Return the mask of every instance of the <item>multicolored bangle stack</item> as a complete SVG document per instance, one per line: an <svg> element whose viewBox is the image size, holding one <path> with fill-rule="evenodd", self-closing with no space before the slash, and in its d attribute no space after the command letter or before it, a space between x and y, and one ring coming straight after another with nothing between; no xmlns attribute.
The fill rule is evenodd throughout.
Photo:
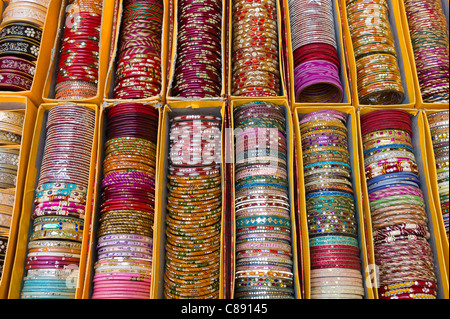
<svg viewBox="0 0 450 319"><path fill-rule="evenodd" d="M294 299L293 253L291 243L291 232L292 226L289 196L288 161L288 146L286 136L286 117L284 109L280 106L266 102L250 102L237 107L234 111L235 143L235 223L236 230L235 253L235 282L234 297L238 299Z"/></svg>
<svg viewBox="0 0 450 319"><path fill-rule="evenodd" d="M114 98L119 99L140 99L147 98L158 95L161 90L161 51L163 15L164 9L162 0L127 0L123 2L123 13L118 50L118 54L116 70L116 85L114 91Z"/></svg>
<svg viewBox="0 0 450 319"><path fill-rule="evenodd" d="M364 295L361 267L360 252L354 195L352 181L352 169L348 143L347 114L336 110L322 110L305 114L300 120L300 125L307 213L310 250L311 270L311 299L361 299Z"/></svg>
<svg viewBox="0 0 450 319"><path fill-rule="evenodd" d="M430 114L427 116L430 128L430 133L431 133L435 159L439 194L443 220L447 235L449 238L449 111L447 110Z"/></svg>
<svg viewBox="0 0 450 319"><path fill-rule="evenodd" d="M8 241L9 239L12 216L15 198L15 189L4 189L0 188L0 283L2 276L4 263L6 255Z"/></svg>
<svg viewBox="0 0 450 319"><path fill-rule="evenodd" d="M157 147L158 111L152 107L137 103L122 103L110 107L106 111L106 131L105 156L103 162L103 177L101 191L101 199L99 224L97 234L97 260L94 265L93 290L92 299L149 299L150 295L153 242L153 231L155 195L156 151Z"/></svg>
<svg viewBox="0 0 450 319"><path fill-rule="evenodd" d="M55 98L63 100L74 100L91 98L97 96L97 88L98 80L100 31L101 25L103 0L70 0L66 8L66 16L59 56L55 89Z"/></svg>
<svg viewBox="0 0 450 319"><path fill-rule="evenodd" d="M292 44L294 67L295 98L296 102L303 102L326 103L341 102L343 97L343 88L339 77L340 69L340 64L335 36L335 32L332 1L316 2L305 0L290 0L289 4L290 24L292 36Z"/></svg>
<svg viewBox="0 0 450 319"><path fill-rule="evenodd" d="M72 104L67 105L61 104L49 109L48 114L44 152L42 160L31 220L31 233L29 238L24 277L20 297L24 299L73 299L75 295L84 229L84 219L90 170L90 165L95 126L95 111L84 106Z"/></svg>
<svg viewBox="0 0 450 319"><path fill-rule="evenodd" d="M401 76L396 53L394 39L389 20L389 9L387 0L347 0L347 16L353 47L356 63L358 95L360 104L371 105L379 105L400 104L404 98L404 91L401 80Z"/></svg>
<svg viewBox="0 0 450 319"><path fill-rule="evenodd" d="M180 115L172 118L170 125L170 138L167 211L166 220L166 259L164 279L164 295L166 299L215 299L219 298L222 205L221 152L221 117L209 115Z"/></svg>
<svg viewBox="0 0 450 319"><path fill-rule="evenodd" d="M378 293L380 299L414 299L419 298L434 299L437 292L433 253L430 245L427 240L430 236L427 224L428 220L426 210L426 205L420 185L418 166L415 159L412 135L411 119L409 113L402 110L384 109L364 114L360 116L364 158L365 174L367 183L373 235L375 258L375 262L378 267L379 284Z"/></svg>
<svg viewBox="0 0 450 319"><path fill-rule="evenodd" d="M7 244L9 237L15 197L17 173L19 162L19 158L21 139L24 120L24 114L19 111L0 111L0 146L3 146L0 149L0 280L1 280L3 264L5 259Z"/></svg>
<svg viewBox="0 0 450 319"><path fill-rule="evenodd" d="M0 90L17 91L25 91L30 90L33 82L36 66L36 62L38 58L43 28L50 0L9 0L7 6L2 15L2 21L0 25Z"/></svg>
<svg viewBox="0 0 450 319"><path fill-rule="evenodd" d="M174 72L173 95L186 98L192 98L217 97L221 95L222 81L222 9L222 0L178 0L178 7L177 55Z"/></svg>
<svg viewBox="0 0 450 319"><path fill-rule="evenodd" d="M277 18L277 0L235 0L233 3L233 9L232 52L232 85L231 94L235 96L257 97L278 96L280 92L281 86L279 63Z"/></svg>
<svg viewBox="0 0 450 319"><path fill-rule="evenodd" d="M440 0L404 0L405 9L408 22L418 79L423 102L428 103L449 103L449 46L448 27L446 18L442 8Z"/></svg>

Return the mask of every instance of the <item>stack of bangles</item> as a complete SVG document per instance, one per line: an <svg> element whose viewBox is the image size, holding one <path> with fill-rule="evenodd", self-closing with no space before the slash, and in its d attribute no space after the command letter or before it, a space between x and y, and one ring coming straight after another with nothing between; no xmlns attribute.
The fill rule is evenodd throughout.
<svg viewBox="0 0 450 319"><path fill-rule="evenodd" d="M348 143L347 114L334 110L324 110L309 113L302 116L300 120L300 125L305 188L311 267L311 299L361 299L364 295L364 288L362 278L358 229L352 180L352 169Z"/></svg>
<svg viewBox="0 0 450 319"><path fill-rule="evenodd" d="M449 103L449 47L448 24L440 0L404 0L405 9L410 33L421 96L424 103Z"/></svg>
<svg viewBox="0 0 450 319"><path fill-rule="evenodd" d="M55 90L55 98L63 100L73 100L93 98L97 95L100 32L102 16L103 0L69 0L66 9L66 17L63 29L57 71Z"/></svg>
<svg viewBox="0 0 450 319"><path fill-rule="evenodd" d="M233 0L232 17L233 21L232 26L232 80L231 95L237 96L256 97L278 96L280 91L281 85L279 61L277 10L277 0Z"/></svg>
<svg viewBox="0 0 450 319"><path fill-rule="evenodd" d="M447 236L449 238L449 110L429 114L427 117L431 134L435 160L438 186L438 189L443 220Z"/></svg>
<svg viewBox="0 0 450 319"><path fill-rule="evenodd" d="M288 147L286 135L286 119L285 110L280 106L267 102L255 101L234 108L235 141L235 260L234 298L239 299L295 299L293 264L293 257L291 233L292 227L289 193L288 162Z"/></svg>
<svg viewBox="0 0 450 319"><path fill-rule="evenodd" d="M420 187L419 172L415 158L412 140L412 130L410 114L402 110L384 109L364 114L360 117L364 159L364 163L371 217L375 257L375 262L378 267L379 288L378 293L380 299L435 299L437 291L433 252L428 241L430 234L427 225L428 221L423 193Z"/></svg>
<svg viewBox="0 0 450 319"><path fill-rule="evenodd" d="M18 169L20 148L22 136L22 132L24 120L24 114L20 111L0 111L0 146L2 146L0 149L0 189L9 189L7 188L15 189L16 185L17 169Z"/></svg>
<svg viewBox="0 0 450 319"><path fill-rule="evenodd" d="M302 103L308 102L321 103L326 103L341 102L343 97L343 88L339 77L340 69L340 63L337 48L333 12L333 1L316 2L307 0L289 0L289 6L290 24L292 36L292 44L294 67L295 101Z"/></svg>
<svg viewBox="0 0 450 319"><path fill-rule="evenodd" d="M8 241L9 239L11 222L15 198L15 189L0 189L0 282L1 282L3 270L3 267L6 255Z"/></svg>
<svg viewBox="0 0 450 319"><path fill-rule="evenodd" d="M173 88L172 95L185 98L194 98L217 97L221 95L222 81L222 14L223 10L222 5L222 0L178 0L178 9L177 52L174 73Z"/></svg>
<svg viewBox="0 0 450 319"><path fill-rule="evenodd" d="M398 64L395 48L395 44L389 20L389 13L388 0L346 0L347 6L347 16L353 48L356 64L358 97L359 96L359 104L370 105L385 105L400 104L404 98L404 91L401 80L400 70Z"/></svg>
<svg viewBox="0 0 450 319"><path fill-rule="evenodd" d="M27 91L31 90L35 72L37 59L38 59L44 23L47 15L47 10L50 0L9 0L4 4L8 3L2 15L2 21L0 25L0 91Z"/></svg>
<svg viewBox="0 0 450 319"><path fill-rule="evenodd" d="M61 104L49 109L48 114L44 152L34 202L25 268L20 297L24 299L74 299L77 285L78 273L84 229L84 220L89 179L92 148L95 126L95 112L91 109L81 105L72 104L68 105Z"/></svg>
<svg viewBox="0 0 450 319"><path fill-rule="evenodd" d="M19 163L19 158L21 139L24 120L24 114L20 111L0 111L0 200L0 283L1 280L9 236L15 198L17 171Z"/></svg>
<svg viewBox="0 0 450 319"><path fill-rule="evenodd" d="M101 189L101 202L99 214L97 237L97 259L94 266L93 289L92 299L149 299L152 273L153 229L155 206L155 185L158 121L159 115L157 110L151 106L137 103L121 103L110 107L106 111L106 141L104 147L103 174Z"/></svg>
<svg viewBox="0 0 450 319"><path fill-rule="evenodd" d="M116 68L116 85L114 89L114 97L118 99L139 99L152 97L160 93L161 89L161 40L164 7L163 9L163 0L127 0L123 2L123 15L121 24L117 63Z"/></svg>
<svg viewBox="0 0 450 319"><path fill-rule="evenodd" d="M221 117L212 115L178 115L171 118L169 135L170 139L169 155L168 188L166 211L166 258L164 280L164 298L169 299L219 299L221 235L222 205L221 150Z"/></svg>

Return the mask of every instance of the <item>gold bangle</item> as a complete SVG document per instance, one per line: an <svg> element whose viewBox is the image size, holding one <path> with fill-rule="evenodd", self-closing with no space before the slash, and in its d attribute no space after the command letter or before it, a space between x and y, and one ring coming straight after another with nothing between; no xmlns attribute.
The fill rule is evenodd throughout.
<svg viewBox="0 0 450 319"><path fill-rule="evenodd" d="M14 22L20 22L25 21L34 24L40 28L43 28L45 21L47 12L46 8L34 3L28 2L17 2L7 6L3 14L3 20L0 26L3 26L9 23Z"/></svg>
<svg viewBox="0 0 450 319"><path fill-rule="evenodd" d="M47 10L51 0L9 0L9 5L13 4L14 3L24 3L22 2L29 3L33 3L37 5L39 5L45 8Z"/></svg>

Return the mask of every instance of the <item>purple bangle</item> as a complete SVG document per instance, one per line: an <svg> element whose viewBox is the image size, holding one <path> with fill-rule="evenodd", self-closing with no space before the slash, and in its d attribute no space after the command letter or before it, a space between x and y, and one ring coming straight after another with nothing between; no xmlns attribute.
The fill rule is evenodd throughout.
<svg viewBox="0 0 450 319"><path fill-rule="evenodd" d="M387 191L383 190L369 194L369 199L370 201L383 198L384 197L395 195L413 195L418 196L423 198L423 193L418 189L414 187L408 187L404 186L406 187L392 187L387 190Z"/></svg>
<svg viewBox="0 0 450 319"><path fill-rule="evenodd" d="M319 102L323 103L342 102L343 90L339 77L339 70L336 65L327 61L315 60L311 60L297 66L294 70L294 77L296 101L301 102Z"/></svg>

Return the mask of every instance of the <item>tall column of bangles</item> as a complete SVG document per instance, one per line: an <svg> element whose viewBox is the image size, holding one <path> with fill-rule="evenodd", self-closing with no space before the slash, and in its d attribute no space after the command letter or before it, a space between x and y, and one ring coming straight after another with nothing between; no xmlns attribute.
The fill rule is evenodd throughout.
<svg viewBox="0 0 450 319"><path fill-rule="evenodd" d="M428 220L422 191L420 187L419 173L416 162L412 142L412 134L411 119L409 113L401 110L391 110L387 109L374 111L360 116L363 145L365 172L368 190L374 244L375 260L378 267L379 283L378 294L380 299L435 299L437 291L437 281L434 268L434 261L432 249L428 241L430 235L427 224Z"/></svg>
<svg viewBox="0 0 450 319"><path fill-rule="evenodd" d="M219 279L220 269L222 203L221 166L221 117L210 115L199 115L194 114L174 116L170 122L170 136L168 186L166 222L166 256L164 279L164 298L169 299L218 299L220 292Z"/></svg>
<svg viewBox="0 0 450 319"><path fill-rule="evenodd" d="M449 237L449 111L447 110L430 114L427 116L431 133L435 159L437 175L439 197L443 220L446 231L447 237Z"/></svg>
<svg viewBox="0 0 450 319"><path fill-rule="evenodd" d="M293 52L294 68L295 98L297 102L311 102L322 103L341 102L343 97L343 88L339 77L340 69L340 64L335 36L335 32L332 1L316 2L303 0L297 1L290 0L289 3L289 10Z"/></svg>
<svg viewBox="0 0 450 319"><path fill-rule="evenodd" d="M66 9L66 24L64 25L59 56L55 89L55 98L63 100L74 100L95 97L97 93L99 58L99 48L103 1L99 0L70 0Z"/></svg>
<svg viewBox="0 0 450 319"><path fill-rule="evenodd" d="M10 0L5 3L6 7L2 15L0 27L0 91L26 91L31 89L34 77L44 25L50 0Z"/></svg>
<svg viewBox="0 0 450 319"><path fill-rule="evenodd" d="M35 192L34 209L31 216L32 224L28 245L25 269L21 290L20 299L73 299L75 296L84 227L84 217L86 202L90 163L95 124L95 115L94 111L84 106L72 104L68 105L61 104L54 107L48 111L44 152L38 182L38 186Z"/></svg>
<svg viewBox="0 0 450 319"><path fill-rule="evenodd" d="M396 54L394 39L389 20L389 8L387 0L346 0L346 6L348 22L351 36L356 63L358 96L360 104L371 105L381 105L398 104L402 102L404 98L404 90L401 81L401 76Z"/></svg>
<svg viewBox="0 0 450 319"><path fill-rule="evenodd" d="M16 191L16 185L17 171L19 163L19 158L21 141L24 119L24 114L20 111L0 111L0 146L2 146L0 149L0 281L3 273L3 266L6 256L7 246L9 237Z"/></svg>
<svg viewBox="0 0 450 319"><path fill-rule="evenodd" d="M292 225L290 212L288 172L288 147L286 137L286 129L285 114L283 108L271 103L258 101L244 104L234 109L235 138L235 219L236 223L235 282L234 297L238 299L294 299L293 253L291 245L291 230Z"/></svg>
<svg viewBox="0 0 450 319"><path fill-rule="evenodd" d="M302 116L300 120L300 125L303 160L304 177L310 249L311 271L311 299L361 299L364 295L361 267L360 252L352 180L352 173L347 134L347 114L334 110L324 110L309 113Z"/></svg>
<svg viewBox="0 0 450 319"><path fill-rule="evenodd" d="M449 48L448 25L440 0L405 0L404 3L410 33L418 79L420 87L420 92L425 103L449 103Z"/></svg>
<svg viewBox="0 0 450 319"><path fill-rule="evenodd" d="M116 81L114 91L114 97L118 99L139 99L155 96L161 92L161 41L162 29L164 10L162 0L148 0L132 1L128 0L124 1L123 16L120 29L120 34L117 58L116 73Z"/></svg>
<svg viewBox="0 0 450 319"><path fill-rule="evenodd" d="M219 97L221 93L222 83L222 58L221 54L222 50L222 19L223 9L221 0L178 0L178 7L177 59L175 65L173 87L172 95L180 97L191 98Z"/></svg>
<svg viewBox="0 0 450 319"><path fill-rule="evenodd" d="M93 289L92 299L149 299L152 276L153 226L154 219L156 158L158 123L158 111L151 106L135 103L120 103L112 106L106 110L106 141L104 146L103 175L101 190L101 202L99 214L97 238L97 259L94 266Z"/></svg>
<svg viewBox="0 0 450 319"><path fill-rule="evenodd" d="M232 83L231 94L237 96L257 97L270 96L276 96L280 94L281 84L279 65L279 57L277 19L277 2L274 0L265 0L261 1L253 0L247 1L237 0L233 1L232 16L233 21L232 40Z"/></svg>

